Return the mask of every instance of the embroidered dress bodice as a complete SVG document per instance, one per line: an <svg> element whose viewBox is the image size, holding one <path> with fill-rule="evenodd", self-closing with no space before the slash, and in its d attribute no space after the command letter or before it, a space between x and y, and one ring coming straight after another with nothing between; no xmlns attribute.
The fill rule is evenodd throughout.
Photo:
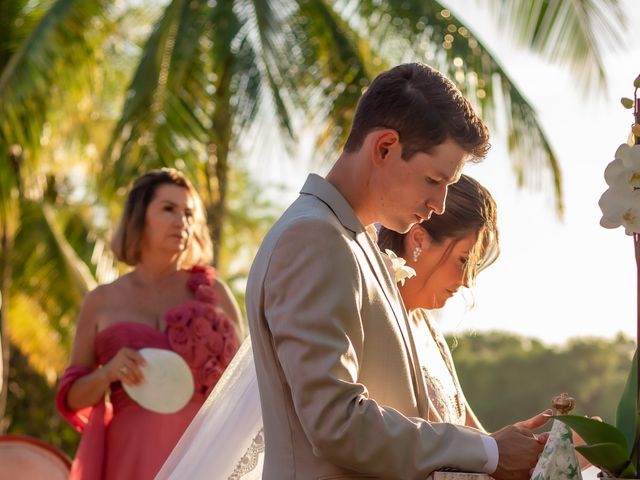
<svg viewBox="0 0 640 480"><path fill-rule="evenodd" d="M454 369L452 358L444 337L440 331L436 323L425 309L416 309L409 312L413 329L416 335L416 343L418 348L422 348L424 353L423 358L425 363L422 367L422 371L431 403L440 417L439 421L462 425L466 423L466 403Z"/></svg>

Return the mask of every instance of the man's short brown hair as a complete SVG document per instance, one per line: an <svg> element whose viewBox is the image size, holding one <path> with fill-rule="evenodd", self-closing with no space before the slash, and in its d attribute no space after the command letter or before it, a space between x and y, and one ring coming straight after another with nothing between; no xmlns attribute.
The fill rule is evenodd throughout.
<svg viewBox="0 0 640 480"><path fill-rule="evenodd" d="M172 168L164 168L150 171L136 179L127 198L119 226L112 239L111 246L117 259L131 266L137 265L141 258L142 243L146 221L146 212L159 186L167 184L174 185L184 188L188 191L194 202L192 232L185 249L180 259L180 268L189 268L195 265L208 264L212 259L212 243L207 224L203 205L199 196L187 178L180 172Z"/></svg>
<svg viewBox="0 0 640 480"><path fill-rule="evenodd" d="M472 155L476 161L485 157L490 146L488 129L476 114L469 102L448 78L433 68L421 63L410 63L397 66L377 76L359 101L350 133L347 139L344 150L348 152L357 151L362 145L366 136L376 129L387 128L397 130L403 150L401 158L408 160L416 153L421 152L428 153L433 147L451 139Z"/></svg>

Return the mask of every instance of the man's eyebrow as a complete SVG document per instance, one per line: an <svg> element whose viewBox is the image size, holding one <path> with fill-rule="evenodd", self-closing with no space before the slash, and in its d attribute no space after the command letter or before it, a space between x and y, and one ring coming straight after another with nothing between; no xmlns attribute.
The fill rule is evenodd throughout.
<svg viewBox="0 0 640 480"><path fill-rule="evenodd" d="M438 170L434 170L435 178L436 178L438 182L451 183L456 183L459 179L459 175L456 180L456 174L455 172L453 176L449 177L444 173Z"/></svg>

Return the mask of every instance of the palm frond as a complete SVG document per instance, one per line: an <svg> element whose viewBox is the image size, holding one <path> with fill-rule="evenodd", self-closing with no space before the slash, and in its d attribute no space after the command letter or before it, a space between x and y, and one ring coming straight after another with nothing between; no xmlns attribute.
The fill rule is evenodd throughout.
<svg viewBox="0 0 640 480"><path fill-rule="evenodd" d="M47 314L39 304L26 295L18 293L12 297L8 314L9 329L11 342L21 350L27 357L30 364L35 370L46 378L49 384L53 385L57 378L57 374L63 370L68 360L70 351L69 344L64 342L59 331L54 328L50 322Z"/></svg>
<svg viewBox="0 0 640 480"><path fill-rule="evenodd" d="M155 152L149 153L149 149L155 145L150 141L155 139L155 133L162 128L165 119L163 113L167 96L167 84L172 55L176 40L180 16L186 2L182 0L173 0L165 10L149 38L128 91L123 111L115 128L105 156L105 175L104 180L107 184L100 187L114 188L113 182L134 178L139 171L140 163L144 164L148 155L154 156ZM133 152L137 153L137 162L125 163L121 160ZM160 166L156 157L154 166ZM165 144L158 149L167 148ZM116 184L115 188L124 186Z"/></svg>
<svg viewBox="0 0 640 480"><path fill-rule="evenodd" d="M90 232L86 231L84 236L77 235L74 239L75 245L70 243L71 236L67 233L68 221L77 217L67 214L68 218L63 220L61 214L53 211L52 206L40 201L32 201L24 199L20 205L21 215L19 228L16 234L12 261L21 268L14 268L12 286L12 295L20 293L26 295L39 305L41 310L47 313L52 326L59 332L65 342L69 343L72 336L71 326L84 296L96 283L87 260L83 259L78 252L84 252L84 257L89 257L95 241L90 240ZM73 207L58 205L56 210L65 211ZM77 221L72 228L79 228L81 224Z"/></svg>
<svg viewBox="0 0 640 480"><path fill-rule="evenodd" d="M604 50L614 48L622 44L626 26L626 18L618 0L572 0L568 1L546 0L485 0L485 3L494 8L500 21L498 26L509 33L517 43L543 55L548 60L569 66L577 82L586 92L592 87L604 88L606 84L606 74L602 55Z"/></svg>
<svg viewBox="0 0 640 480"><path fill-rule="evenodd" d="M210 25L207 2L187 2L183 0L174 0L165 10L147 41L142 53L140 62L128 89L127 99L104 158L104 176L100 191L108 198L128 184L131 179L147 169L173 165L177 160L188 166L191 174L198 170L197 165L202 156L207 137L209 116L208 90L211 79L205 67L210 62L204 55L204 33Z"/></svg>
<svg viewBox="0 0 640 480"><path fill-rule="evenodd" d="M296 16L293 20L307 35L299 40L305 53L305 63L312 66L304 69L305 75L300 79L301 84L308 86L307 91L313 96L307 106L307 112L314 111L314 116L323 124L317 143L321 155L329 150L338 149L347 137L357 102L363 91L375 75L384 69L385 65L379 57L372 54L373 48L370 44L367 36L354 29L331 3L324 0L313 2L299 1Z"/></svg>
<svg viewBox="0 0 640 480"><path fill-rule="evenodd" d="M8 63L11 56L34 28L40 20L46 9L46 2L29 2L26 0L16 0L0 2L0 23L3 27L0 33L0 73Z"/></svg>
<svg viewBox="0 0 640 480"><path fill-rule="evenodd" d="M69 243L63 232L59 226L56 219L56 214L50 205L42 204L43 215L49 229L51 236L55 243L56 249L60 256L65 269L71 278L76 289L81 293L83 297L97 286L97 284L87 265L82 261Z"/></svg>
<svg viewBox="0 0 640 480"><path fill-rule="evenodd" d="M76 0L58 0L47 12L0 72L0 147L4 149L7 145L18 144L24 149L23 159L27 168L36 161L42 131L49 110L62 105L67 91L86 87L92 83L88 79L101 56L98 52L102 43L110 31L107 12L111 2L104 0L88 2ZM6 155L0 155L0 159L4 159Z"/></svg>
<svg viewBox="0 0 640 480"><path fill-rule="evenodd" d="M377 1L354 2L352 6L357 9L359 18L365 21L386 58L392 57L396 51L410 52L413 58L417 57L436 67L455 82L462 92L475 103L484 119L492 126L496 125L496 109L501 103L506 106L507 134L510 157L519 184L536 185L535 181L541 171L548 172L552 180L557 214L562 215L564 209L561 172L557 158L534 109L521 91L486 45L481 42L470 27L464 24L440 2L434 1L429 2L400 0L386 0L381 7Z"/></svg>

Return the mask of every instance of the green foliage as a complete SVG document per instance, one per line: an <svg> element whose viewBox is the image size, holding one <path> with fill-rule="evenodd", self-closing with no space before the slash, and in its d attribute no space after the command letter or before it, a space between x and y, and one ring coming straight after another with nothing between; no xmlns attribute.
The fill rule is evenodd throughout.
<svg viewBox="0 0 640 480"><path fill-rule="evenodd" d="M622 395L616 413L616 427L621 430L626 439L629 450L628 454L631 455L633 448L637 441L638 433L638 415L636 401L637 403L637 349L632 362L632 366Z"/></svg>
<svg viewBox="0 0 640 480"><path fill-rule="evenodd" d="M631 462L623 446L617 443L604 442L589 445L577 446L575 449L594 465L605 470L617 478L635 478L635 468ZM575 430L579 435L581 430L579 428ZM566 422L570 425L572 423Z"/></svg>
<svg viewBox="0 0 640 480"><path fill-rule="evenodd" d="M633 358L623 394L618 406L615 426L588 418L570 415L562 415L556 417L577 432L585 441L586 445L575 447L583 456L593 464L620 478L634 478L637 472L633 460L633 453L637 447L638 431L637 433L638 417L636 408L637 390L637 349Z"/></svg>
<svg viewBox="0 0 640 480"><path fill-rule="evenodd" d="M558 419L565 423L571 428L576 431L587 444L600 445L607 451L613 451L612 445L616 445L623 456L628 457L630 448L624 435L619 429L614 426L604 422L583 416L571 415L557 415L553 417Z"/></svg>
<svg viewBox="0 0 640 480"><path fill-rule="evenodd" d="M576 415L559 416L588 443L577 448L584 456L595 464L624 478L632 478L636 471L630 459L635 439L633 416L635 411L635 368L629 373L629 362L635 347L634 341L619 335L611 341L593 338L573 339L562 347L548 347L538 341L498 332L469 335L458 338L458 345L452 352L461 383L468 401L483 424L490 432L550 407L551 398L565 391L577 400ZM581 415L601 416L608 424ZM618 411L618 429L611 424L616 417L616 406ZM617 401L624 390L623 399L618 407Z"/></svg>
<svg viewBox="0 0 640 480"><path fill-rule="evenodd" d="M551 398L566 391L577 400L576 414L598 416L610 423L614 421L617 402L623 390L628 373L629 363L635 347L633 340L620 335L612 340L593 338L576 338L561 347L548 347L539 341L501 332L466 334L457 338L458 345L451 350L465 395L477 415L487 429L493 431L505 425L521 420L550 407Z"/></svg>
<svg viewBox="0 0 640 480"><path fill-rule="evenodd" d="M44 441L62 450L71 457L74 455L80 437L57 412L55 408L55 381L50 383L38 372L32 368L28 359L14 344L11 355L11 366L9 374L9 392L7 414L10 426L7 433L31 436Z"/></svg>

